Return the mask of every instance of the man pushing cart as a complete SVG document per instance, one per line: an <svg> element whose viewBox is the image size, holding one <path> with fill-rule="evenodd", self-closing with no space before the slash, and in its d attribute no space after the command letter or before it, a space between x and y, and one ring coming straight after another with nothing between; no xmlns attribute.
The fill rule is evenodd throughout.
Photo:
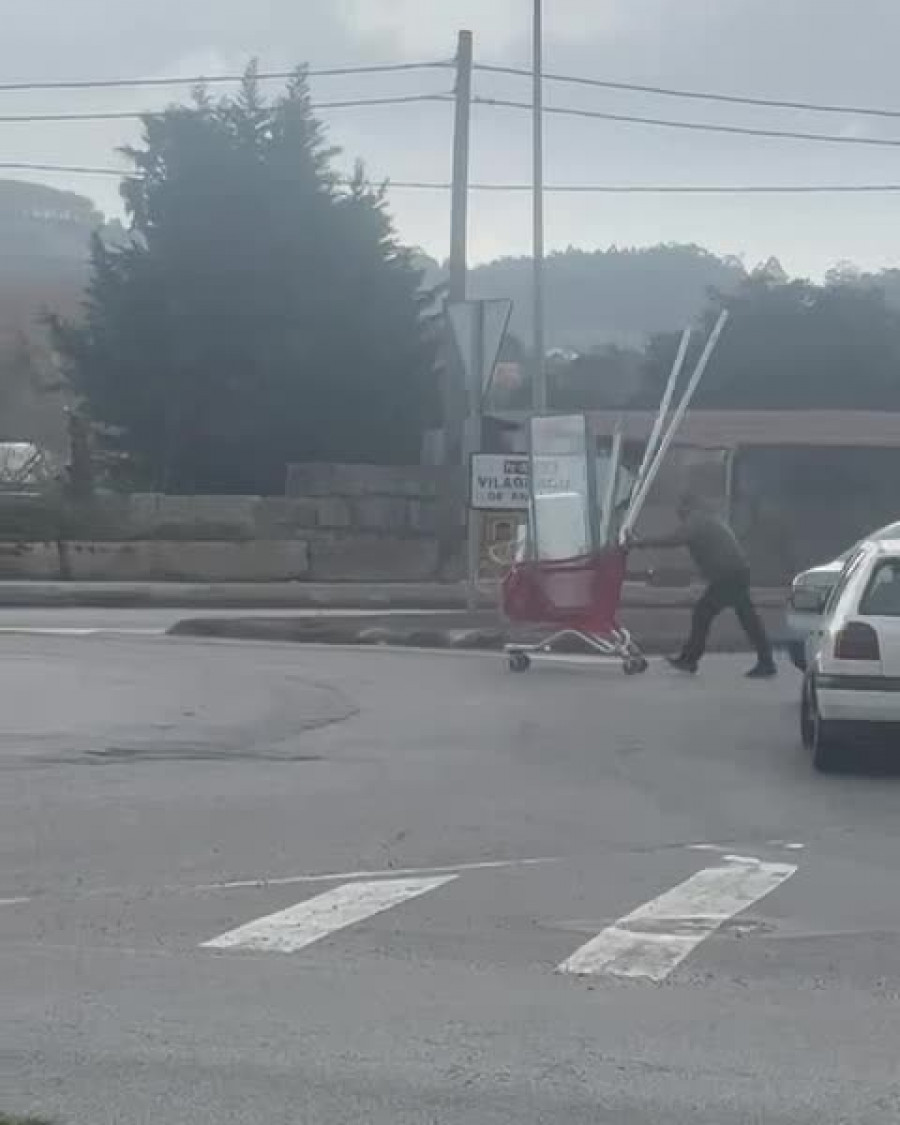
<svg viewBox="0 0 900 1125"><path fill-rule="evenodd" d="M621 429L614 435L608 451L597 457L585 416L539 416L531 419L529 538L524 556L514 562L503 582L502 598L505 615L513 622L542 625L551 631L536 643L507 645L510 670L521 672L530 668L532 658L549 654L562 641L576 637L588 651L619 659L626 674L641 674L649 665L629 631L620 625L618 617L626 571L627 553L637 520L706 369L729 316L722 311L670 420L668 415L690 342L690 329L684 332L641 466L633 482L627 482L621 464L623 437Z"/></svg>

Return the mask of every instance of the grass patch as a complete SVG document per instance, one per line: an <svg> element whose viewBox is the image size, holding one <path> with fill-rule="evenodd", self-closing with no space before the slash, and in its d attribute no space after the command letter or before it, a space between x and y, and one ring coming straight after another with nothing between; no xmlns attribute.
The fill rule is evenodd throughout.
<svg viewBox="0 0 900 1125"><path fill-rule="evenodd" d="M0 1125L52 1125L47 1119L30 1116L16 1116L5 1114L0 1111Z"/></svg>

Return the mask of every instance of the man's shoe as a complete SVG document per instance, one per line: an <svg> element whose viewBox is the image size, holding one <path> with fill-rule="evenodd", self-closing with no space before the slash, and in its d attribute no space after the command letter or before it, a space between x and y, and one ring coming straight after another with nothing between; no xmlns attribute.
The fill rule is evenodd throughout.
<svg viewBox="0 0 900 1125"><path fill-rule="evenodd" d="M670 656L666 658L671 667L679 671L691 674L696 674L698 667L697 662L691 660L682 655Z"/></svg>
<svg viewBox="0 0 900 1125"><path fill-rule="evenodd" d="M777 676L777 666L772 662L769 663L759 662L746 674L746 679L769 679Z"/></svg>

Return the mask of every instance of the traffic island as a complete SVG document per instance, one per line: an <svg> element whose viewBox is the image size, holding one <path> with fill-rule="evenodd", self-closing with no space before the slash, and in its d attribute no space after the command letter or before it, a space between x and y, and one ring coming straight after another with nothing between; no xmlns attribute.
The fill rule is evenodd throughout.
<svg viewBox="0 0 900 1125"><path fill-rule="evenodd" d="M492 614L447 613L389 614L381 615L301 617L294 616L189 618L178 622L169 631L169 635L178 636L353 646L390 646L444 649L500 650L509 638L509 630Z"/></svg>
<svg viewBox="0 0 900 1125"><path fill-rule="evenodd" d="M182 619L169 630L170 635L177 637L299 643L312 645L404 647L445 650L499 651L508 643L531 643L550 631L513 626L493 612L459 612L304 617L300 616L204 617ZM678 650L690 624L690 606L683 605L625 606L621 619L642 649L652 654ZM746 642L732 615L722 615L715 625L710 646L712 651L731 652L746 650ZM780 636L781 610L772 605L760 608L774 639ZM567 651L582 652L584 648L574 642Z"/></svg>

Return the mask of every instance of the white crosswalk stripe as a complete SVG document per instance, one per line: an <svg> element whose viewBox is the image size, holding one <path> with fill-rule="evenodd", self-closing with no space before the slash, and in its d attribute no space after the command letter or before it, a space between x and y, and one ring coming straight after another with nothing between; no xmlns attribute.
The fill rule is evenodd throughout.
<svg viewBox="0 0 900 1125"><path fill-rule="evenodd" d="M164 636L167 631L165 627L125 627L105 626L83 627L12 625L1 625L0 635L72 638L88 638L102 636L135 637Z"/></svg>
<svg viewBox="0 0 900 1125"><path fill-rule="evenodd" d="M446 875L438 877L394 879L347 883L279 912L259 918L204 943L202 947L211 949L290 953L296 952L338 931L434 890L455 880L457 875Z"/></svg>
<svg viewBox="0 0 900 1125"><path fill-rule="evenodd" d="M796 865L763 862L752 857L731 856L726 864L702 870L672 889L639 907L602 931L558 967L560 972L580 975L609 974L614 976L662 981L705 940L731 918L774 890L797 871Z"/></svg>

